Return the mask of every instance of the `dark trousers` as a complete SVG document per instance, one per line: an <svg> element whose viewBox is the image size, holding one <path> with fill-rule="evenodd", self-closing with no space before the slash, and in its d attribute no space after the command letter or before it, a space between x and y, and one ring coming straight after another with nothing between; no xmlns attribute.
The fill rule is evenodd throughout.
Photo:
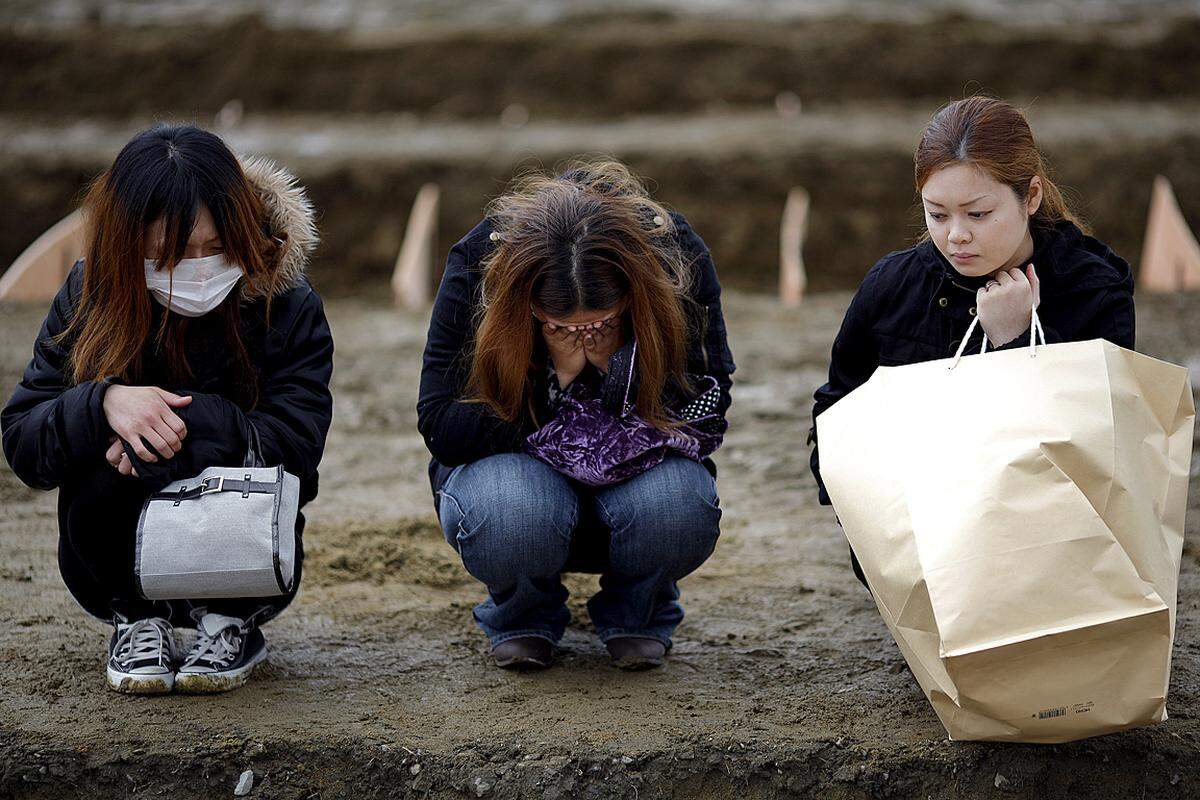
<svg viewBox="0 0 1200 800"><path fill-rule="evenodd" d="M859 561L851 546L849 548L850 558L853 571L857 579L870 591L870 588L863 572ZM835 517L840 528L841 526L840 519Z"/></svg>
<svg viewBox="0 0 1200 800"><path fill-rule="evenodd" d="M85 611L101 620L112 621L115 612L133 620L158 615L179 626L195 626L190 614L195 607L205 607L208 611L245 619L254 614L260 624L275 616L291 602L300 584L303 558L302 546L298 548L295 580L290 594L275 598L151 601L140 596L134 574L136 528L142 505L150 492L139 479L123 476L107 465L100 469L78 476L59 488L58 513L60 534L58 552L60 571L68 590ZM305 520L299 513L296 527L302 533Z"/></svg>
<svg viewBox="0 0 1200 800"><path fill-rule="evenodd" d="M860 582L869 590L869 586L862 570L859 562L852 548L850 550L851 565L855 575Z"/></svg>

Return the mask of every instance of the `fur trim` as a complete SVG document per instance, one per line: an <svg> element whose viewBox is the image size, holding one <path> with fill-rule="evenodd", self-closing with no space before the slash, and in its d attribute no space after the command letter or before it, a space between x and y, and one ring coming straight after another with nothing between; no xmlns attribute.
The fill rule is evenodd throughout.
<svg viewBox="0 0 1200 800"><path fill-rule="evenodd" d="M255 187L267 213L267 226L270 234L284 240L283 249L268 291L269 295L279 295L298 285L304 273L311 255L319 239L313 206L304 189L290 172L266 158L242 156L241 164L246 177ZM255 294L243 288L243 295L250 300Z"/></svg>

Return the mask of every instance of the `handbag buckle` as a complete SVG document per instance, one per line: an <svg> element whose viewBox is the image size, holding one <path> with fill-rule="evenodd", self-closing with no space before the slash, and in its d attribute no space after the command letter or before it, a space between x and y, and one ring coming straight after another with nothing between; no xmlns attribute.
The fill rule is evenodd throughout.
<svg viewBox="0 0 1200 800"><path fill-rule="evenodd" d="M201 487L200 496L210 493L223 491L224 476L205 478L201 483Z"/></svg>

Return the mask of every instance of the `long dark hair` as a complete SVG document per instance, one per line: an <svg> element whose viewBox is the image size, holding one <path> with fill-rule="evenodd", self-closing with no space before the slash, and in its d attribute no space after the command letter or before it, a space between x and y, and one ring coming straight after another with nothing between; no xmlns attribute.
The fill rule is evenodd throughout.
<svg viewBox="0 0 1200 800"><path fill-rule="evenodd" d="M664 429L672 426L662 397L669 378L688 388L685 372L688 319L684 309L690 278L675 240L673 219L664 207L651 199L644 185L622 163L607 159L572 161L559 175L530 174L517 179L507 192L488 207L498 244L484 260L483 298L474 343L469 383L471 399L487 404L502 420L515 421L526 407L533 413L530 372L536 332L532 306L553 317L564 317L578 311L607 309L623 300L638 350L635 367L640 384L636 410L645 421Z"/></svg>
<svg viewBox="0 0 1200 800"><path fill-rule="evenodd" d="M945 167L957 163L976 165L998 182L1009 185L1023 203L1026 199L1031 179L1036 176L1041 179L1043 197L1038 209L1030 219L1030 226L1046 229L1063 220L1071 221L1086 231L1088 226L1071 210L1062 192L1051 179L1047 163L1036 145L1030 125L1021 110L1002 100L979 94L945 105L935 113L921 136L914 158L915 183L918 193L932 174Z"/></svg>
<svg viewBox="0 0 1200 800"><path fill-rule="evenodd" d="M157 269L172 269L183 258L200 206L208 208L228 261L241 267L248 290L260 292L267 286L279 253L278 243L266 233L263 205L234 154L218 136L196 127L159 125L136 135L120 152L112 166L93 181L85 197L86 244L83 289L73 318L60 341L70 341L70 372L75 382L111 376L135 383L143 376L142 351L152 335L152 302L146 287L143 262L148 228L161 219L164 231ZM227 343L234 358L236 398L241 406L253 406L257 398L257 377L241 335L240 296L235 290L213 313L224 317ZM194 377L184 349L188 318L164 311L154 339L173 380L182 384Z"/></svg>

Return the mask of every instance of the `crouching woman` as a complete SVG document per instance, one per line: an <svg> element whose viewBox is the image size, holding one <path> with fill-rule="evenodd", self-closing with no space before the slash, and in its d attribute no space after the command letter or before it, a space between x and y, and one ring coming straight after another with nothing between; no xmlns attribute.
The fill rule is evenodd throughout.
<svg viewBox="0 0 1200 800"><path fill-rule="evenodd" d="M212 692L241 686L267 652L260 626L290 603L299 584L299 564L290 592L277 598L153 601L143 598L135 574L135 534L143 501L172 481L191 478L211 466L242 466L254 430L264 464L282 466L300 479L300 504L317 495L317 470L331 418L332 341L320 299L302 274L316 236L310 204L288 174L263 161L240 161L217 136L191 126L160 126L136 135L91 187L84 206L87 223L85 258L75 265L55 299L34 344L33 357L0 418L5 456L18 477L33 488L58 489L59 565L67 588L85 611L114 625L106 674L111 688L130 693ZM196 626L196 639L186 654L178 647L173 626Z"/></svg>
<svg viewBox="0 0 1200 800"><path fill-rule="evenodd" d="M431 478L442 528L469 572L488 587L488 599L475 608L475 621L489 637L497 666L518 669L546 668L569 619L562 571L600 572L600 589L586 607L616 666L637 669L660 665L683 614L677 582L700 566L714 550L721 516L710 452L720 443L734 365L726 340L717 275L707 248L683 217L667 212L619 162L597 161L574 165L560 176L529 176L492 204L488 216L451 250L436 301L425 351L418 407L419 427L433 456Z"/></svg>

